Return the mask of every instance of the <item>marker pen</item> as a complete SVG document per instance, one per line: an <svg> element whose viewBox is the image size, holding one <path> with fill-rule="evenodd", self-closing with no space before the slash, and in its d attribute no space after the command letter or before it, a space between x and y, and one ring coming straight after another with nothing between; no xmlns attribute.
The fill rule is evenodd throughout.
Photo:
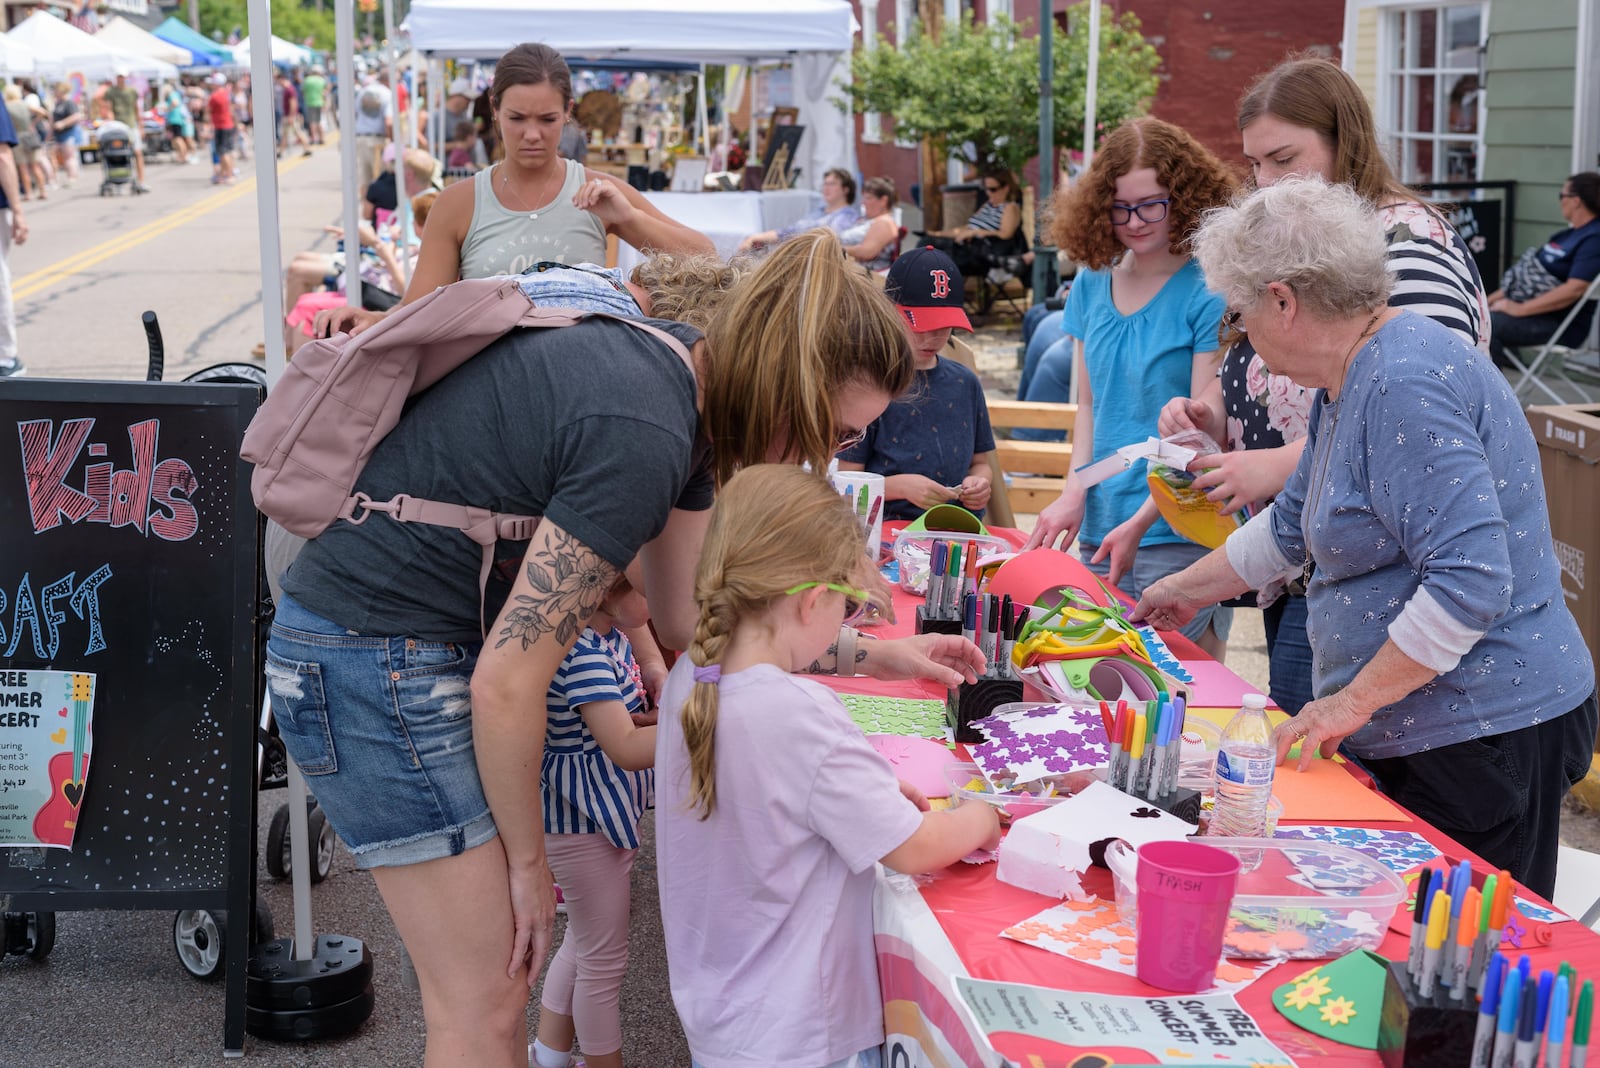
<svg viewBox="0 0 1600 1068"><path fill-rule="evenodd" d="M1171 712L1170 705L1164 704L1159 708L1157 725L1154 731L1151 760L1151 771L1145 793L1146 798L1153 802L1163 795L1166 769L1165 735L1170 726Z"/></svg>
<svg viewBox="0 0 1600 1068"><path fill-rule="evenodd" d="M1515 980L1514 968L1508 976L1500 1000L1496 1032L1491 1061L1491 1068L1511 1068L1522 985Z"/></svg>
<svg viewBox="0 0 1600 1068"><path fill-rule="evenodd" d="M1565 1039L1569 998L1569 980L1567 974L1557 974L1549 1007L1549 1017L1544 1032L1547 1043L1544 1055L1544 1063L1551 1068L1560 1068L1562 1049Z"/></svg>
<svg viewBox="0 0 1600 1068"><path fill-rule="evenodd" d="M1480 892L1476 887L1469 886L1465 892L1465 900L1460 909L1455 935L1453 966L1451 970L1450 998L1454 1000L1463 1000L1467 994L1470 965L1477 931L1470 918L1478 915Z"/></svg>
<svg viewBox="0 0 1600 1068"><path fill-rule="evenodd" d="M1519 959L1515 968L1517 975L1517 982L1519 986L1528 981L1531 975L1531 961L1526 955L1522 955Z"/></svg>
<svg viewBox="0 0 1600 1068"><path fill-rule="evenodd" d="M975 642L977 637L977 609L976 598L969 595L964 599L962 617L962 637L969 642Z"/></svg>
<svg viewBox="0 0 1600 1068"><path fill-rule="evenodd" d="M1433 869L1424 866L1420 871L1416 885L1415 907L1411 929L1408 960L1408 974L1413 982L1420 980L1425 946L1427 913L1430 897L1430 891Z"/></svg>
<svg viewBox="0 0 1600 1068"><path fill-rule="evenodd" d="M1585 1068L1587 1051L1589 1043L1593 1005L1593 980L1584 980L1578 998L1573 1027L1569 1063L1569 1068Z"/></svg>
<svg viewBox="0 0 1600 1068"><path fill-rule="evenodd" d="M929 577L925 603L924 615L930 619L945 619L945 601L944 597L945 581L944 570L947 565L948 544L943 541L934 541L930 550Z"/></svg>
<svg viewBox="0 0 1600 1068"><path fill-rule="evenodd" d="M1007 595L1002 610L1002 621L1004 637L1002 655L1003 677L1009 679L1016 678L1016 669L1014 659L1015 642L1019 631L1019 620L1014 606Z"/></svg>
<svg viewBox="0 0 1600 1068"><path fill-rule="evenodd" d="M1543 1034L1547 1026L1550 1003L1553 990L1554 974L1547 970L1541 970L1537 983L1537 993L1536 1012L1534 1027L1538 1033Z"/></svg>
<svg viewBox="0 0 1600 1068"><path fill-rule="evenodd" d="M1537 996L1535 982L1530 979L1523 986L1521 1002L1512 1062L1512 1068L1534 1068L1537 1051L1535 1042L1537 1007Z"/></svg>
<svg viewBox="0 0 1600 1068"><path fill-rule="evenodd" d="M1448 894L1443 890L1434 890L1429 910L1422 973L1418 983L1418 992L1421 997L1430 998L1434 995L1440 967L1445 933L1448 926L1449 909Z"/></svg>
<svg viewBox="0 0 1600 1068"><path fill-rule="evenodd" d="M1478 1014L1470 1064L1470 1068L1490 1068L1491 1056L1494 1040L1496 1015L1499 1005L1502 982L1506 962L1504 956L1497 953L1487 968L1485 979L1484 994Z"/></svg>
<svg viewBox="0 0 1600 1068"><path fill-rule="evenodd" d="M959 578L961 570L962 547L961 543L952 543L947 560L945 594L946 602L952 606L951 619L955 614L954 609L963 603L961 596L962 588Z"/></svg>
<svg viewBox="0 0 1600 1068"><path fill-rule="evenodd" d="M1123 760L1122 735L1122 719L1126 707L1120 704L1108 729L1109 759L1107 776L1109 785L1120 790L1119 779L1119 770Z"/></svg>
<svg viewBox="0 0 1600 1068"><path fill-rule="evenodd" d="M1504 877L1497 873L1489 875L1486 881L1485 893L1487 890L1489 881L1494 881L1495 887L1487 926L1483 935L1483 952L1490 953L1497 951L1501 948L1503 927L1505 922L1506 908L1509 896L1502 884L1509 881L1509 874Z"/></svg>
<svg viewBox="0 0 1600 1068"><path fill-rule="evenodd" d="M1454 980L1454 959L1456 955L1455 949L1460 917L1464 903L1463 870L1460 866L1448 870L1446 886L1449 903L1449 914L1446 923L1444 949L1440 975L1440 984L1449 988Z"/></svg>
<svg viewBox="0 0 1600 1068"><path fill-rule="evenodd" d="M1505 925L1509 921L1512 899L1515 888L1515 883L1509 871L1502 868L1497 874L1497 895L1501 904L1491 916L1491 927L1490 936L1496 948L1502 945Z"/></svg>
<svg viewBox="0 0 1600 1068"><path fill-rule="evenodd" d="M980 617L981 635L980 646L987 660L986 677L994 677L997 648L998 607L994 599L987 595L974 595L979 597L979 603L982 609Z"/></svg>
<svg viewBox="0 0 1600 1068"><path fill-rule="evenodd" d="M1143 764L1145 737L1143 727L1143 715L1139 714L1134 717L1134 725L1132 731L1132 748L1129 755L1130 767L1127 784L1129 788L1127 792L1136 793L1138 773Z"/></svg>
<svg viewBox="0 0 1600 1068"><path fill-rule="evenodd" d="M1480 907L1477 922L1477 939L1469 981L1474 990L1482 992L1486 962L1500 947L1488 947L1486 937L1493 906L1497 876L1491 873L1487 878L1480 894Z"/></svg>

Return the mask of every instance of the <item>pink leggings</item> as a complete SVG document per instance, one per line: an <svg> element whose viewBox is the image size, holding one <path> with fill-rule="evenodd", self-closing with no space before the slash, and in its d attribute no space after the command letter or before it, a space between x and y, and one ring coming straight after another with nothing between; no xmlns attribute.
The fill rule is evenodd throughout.
<svg viewBox="0 0 1600 1068"><path fill-rule="evenodd" d="M627 965L630 912L631 872L637 850L620 849L600 834L546 834L547 860L567 906L567 929L562 943L546 973L541 1000L544 1009L573 1019L579 1046L587 1053L602 1055L618 1052L622 1046L619 1009L620 991Z"/></svg>

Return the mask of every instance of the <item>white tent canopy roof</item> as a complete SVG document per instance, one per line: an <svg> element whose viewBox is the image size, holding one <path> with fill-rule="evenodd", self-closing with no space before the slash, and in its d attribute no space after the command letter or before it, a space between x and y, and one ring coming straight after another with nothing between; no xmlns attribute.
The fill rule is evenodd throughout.
<svg viewBox="0 0 1600 1068"><path fill-rule="evenodd" d="M101 27L94 37L98 42L161 61L181 66L188 66L194 63L193 54L188 50L154 36L123 17L117 15Z"/></svg>
<svg viewBox="0 0 1600 1068"><path fill-rule="evenodd" d="M36 71L53 79L75 72L95 80L111 78L118 72L154 79L177 77L177 70L172 64L104 43L52 15L39 10L8 32L6 37L33 50Z"/></svg>
<svg viewBox="0 0 1600 1068"><path fill-rule="evenodd" d="M590 58L617 57L714 63L786 58L796 53L847 53L851 49L854 18L848 0L530 0L414 0L407 21L413 45L421 52L456 57L496 58L520 40L541 40L567 55Z"/></svg>
<svg viewBox="0 0 1600 1068"><path fill-rule="evenodd" d="M312 54L309 49L273 35L270 38L271 59L273 63L282 63L298 66L311 64ZM250 37L246 37L233 47L233 51L240 64L250 65Z"/></svg>
<svg viewBox="0 0 1600 1068"><path fill-rule="evenodd" d="M32 50L22 43L0 33L0 74L10 77L34 73L35 67Z"/></svg>

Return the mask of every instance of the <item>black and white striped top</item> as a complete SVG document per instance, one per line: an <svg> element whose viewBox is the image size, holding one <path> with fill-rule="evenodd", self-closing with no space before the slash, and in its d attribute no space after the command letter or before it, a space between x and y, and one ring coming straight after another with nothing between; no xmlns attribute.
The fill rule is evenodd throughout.
<svg viewBox="0 0 1600 1068"><path fill-rule="evenodd" d="M998 205L991 202L983 205L968 219L967 226L974 230L1000 232L1004 213L1004 204Z"/></svg>
<svg viewBox="0 0 1600 1068"><path fill-rule="evenodd" d="M1378 212L1388 243L1387 263L1394 280L1389 305L1410 310L1440 323L1463 337L1468 343L1486 353L1489 339L1489 317L1484 285L1472 255L1455 229L1434 213L1413 201L1382 206Z"/></svg>

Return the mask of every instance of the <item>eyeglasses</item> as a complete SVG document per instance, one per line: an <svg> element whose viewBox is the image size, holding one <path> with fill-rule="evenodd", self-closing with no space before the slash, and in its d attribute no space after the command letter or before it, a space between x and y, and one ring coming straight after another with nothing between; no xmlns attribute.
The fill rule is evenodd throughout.
<svg viewBox="0 0 1600 1068"><path fill-rule="evenodd" d="M991 194L1002 190L1004 186L996 184L986 184L984 186L985 191Z"/></svg>
<svg viewBox="0 0 1600 1068"><path fill-rule="evenodd" d="M844 429L838 432L835 438L834 449L836 453L852 448L864 441L867 433L865 429L858 430Z"/></svg>
<svg viewBox="0 0 1600 1068"><path fill-rule="evenodd" d="M1170 198L1163 198L1144 201L1133 205L1113 204L1110 209L1110 217L1114 225L1126 225L1135 214L1142 222L1153 223L1161 221L1167 217Z"/></svg>
<svg viewBox="0 0 1600 1068"><path fill-rule="evenodd" d="M1235 309L1227 312L1222 319L1219 329L1219 344L1225 348L1238 344L1247 337L1247 330L1242 320L1242 311Z"/></svg>
<svg viewBox="0 0 1600 1068"><path fill-rule="evenodd" d="M1570 198L1576 198L1578 194L1571 192L1567 192L1563 191L1563 192L1558 193L1558 200L1562 200Z"/></svg>
<svg viewBox="0 0 1600 1068"><path fill-rule="evenodd" d="M836 583L812 581L796 585L785 590L785 595L793 595L809 588L819 587L843 594L845 598L844 604L845 612L844 624L851 624L863 618L870 604L870 596L862 590Z"/></svg>

